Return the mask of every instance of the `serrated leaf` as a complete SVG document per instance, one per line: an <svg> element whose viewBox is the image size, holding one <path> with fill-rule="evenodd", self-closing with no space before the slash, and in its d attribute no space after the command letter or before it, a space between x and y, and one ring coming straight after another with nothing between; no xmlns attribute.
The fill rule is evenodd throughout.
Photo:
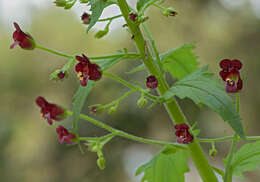
<svg viewBox="0 0 260 182"><path fill-rule="evenodd" d="M152 3L156 2L156 0L138 0L137 4L136 5L137 10L139 11L144 8L148 5Z"/></svg>
<svg viewBox="0 0 260 182"><path fill-rule="evenodd" d="M91 13L91 18L89 26L88 24L87 33L88 33L91 28L96 24L102 14L103 10L110 5L116 3L113 1L106 0L108 1L102 0L89 0L89 4L91 5L91 9L89 10L93 13Z"/></svg>
<svg viewBox="0 0 260 182"><path fill-rule="evenodd" d="M165 69L170 72L170 73L174 78L178 78L179 80L190 74L197 69L198 69L198 64L197 59L198 57L192 52L195 47L193 44L186 44L178 48L170 50L170 51L161 55L162 62Z"/></svg>
<svg viewBox="0 0 260 182"><path fill-rule="evenodd" d="M231 163L231 168L235 176L242 179L244 178L243 173L243 172L248 171L258 170L259 169L260 161L260 141L252 143L250 143L243 145L233 156ZM224 161L225 165L227 164L227 157Z"/></svg>
<svg viewBox="0 0 260 182"><path fill-rule="evenodd" d="M173 96L177 96L182 99L187 97L193 100L197 104L202 103L206 105L221 116L223 120L228 122L229 124L234 130L238 135L244 138L245 137L242 125L240 116L236 109L234 102L229 95L225 92L224 85L220 84L218 80L211 78L211 74L207 74L207 66L204 66L181 80L176 82L164 95L163 97L167 100L173 97Z"/></svg>
<svg viewBox="0 0 260 182"><path fill-rule="evenodd" d="M187 159L188 159L188 154L187 152L182 150L178 150L175 152L162 152L165 150L162 150L147 163L139 167L136 172L136 175L141 175L139 174L144 173L144 175L142 179L142 182L146 182L144 181L151 182L184 182L184 173L185 173L189 171Z"/></svg>

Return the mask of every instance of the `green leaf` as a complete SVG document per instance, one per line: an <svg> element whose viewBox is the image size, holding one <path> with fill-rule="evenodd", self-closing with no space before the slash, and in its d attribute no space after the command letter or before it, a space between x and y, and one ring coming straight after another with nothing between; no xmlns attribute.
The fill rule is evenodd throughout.
<svg viewBox="0 0 260 182"><path fill-rule="evenodd" d="M243 172L248 171L258 170L259 169L260 161L260 141L252 143L250 143L243 145L234 155L231 162L231 168L235 176L242 179L244 178L243 173ZM225 165L227 164L227 157L224 161Z"/></svg>
<svg viewBox="0 0 260 182"><path fill-rule="evenodd" d="M236 109L234 102L225 91L224 86L217 80L210 77L213 75L207 72L207 66L204 66L181 80L176 82L164 95L163 97L167 100L173 97L173 96L177 96L182 99L187 97L193 100L197 104L202 103L206 105L221 116L223 120L228 122L229 124L234 130L238 135L244 138L245 137L242 125L240 116Z"/></svg>
<svg viewBox="0 0 260 182"><path fill-rule="evenodd" d="M104 0L89 0L89 4L91 5L91 9L89 10L93 13L91 13L91 18L89 26L88 24L87 33L88 33L91 28L96 24L102 14L103 10L110 5L115 3L114 1Z"/></svg>
<svg viewBox="0 0 260 182"><path fill-rule="evenodd" d="M195 47L194 45L190 44L186 44L178 48L170 50L170 51L161 55L161 57L163 64L164 68L168 71L169 71L173 78L174 77L179 79L179 80L188 75L197 69L198 69L198 64L197 59L198 57L192 52Z"/></svg>
<svg viewBox="0 0 260 182"><path fill-rule="evenodd" d="M73 113L72 118L73 122L73 126L74 130L78 131L78 126L79 116L84 105L86 99L90 92L94 86L95 82L91 80L88 80L88 82L87 86L84 87L80 85L80 86L73 98L73 110L72 108Z"/></svg>
<svg viewBox="0 0 260 182"><path fill-rule="evenodd" d="M159 0L138 0L137 4L136 5L137 10L139 11L144 8L146 9L148 6L157 1Z"/></svg>
<svg viewBox="0 0 260 182"><path fill-rule="evenodd" d="M160 152L155 156L147 163L138 168L136 172L136 175L141 175L139 174L144 173L144 175L142 179L142 182L146 182L144 181L151 182L184 182L184 173L188 172L189 171L187 159L188 159L188 155L186 151L180 150L179 150L175 152L163 152L164 150Z"/></svg>

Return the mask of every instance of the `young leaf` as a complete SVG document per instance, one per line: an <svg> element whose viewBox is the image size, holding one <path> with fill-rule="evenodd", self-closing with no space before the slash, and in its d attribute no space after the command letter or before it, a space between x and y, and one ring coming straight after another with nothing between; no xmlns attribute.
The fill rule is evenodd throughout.
<svg viewBox="0 0 260 182"><path fill-rule="evenodd" d="M179 79L179 80L188 75L197 69L198 69L198 65L197 58L198 58L192 51L195 47L194 45L190 44L186 44L178 48L170 50L170 51L161 55L161 57L163 64L164 68L168 71L169 71L173 78L174 77Z"/></svg>
<svg viewBox="0 0 260 182"><path fill-rule="evenodd" d="M88 95L94 86L94 84L95 82L91 80L88 80L88 82L87 86L84 87L80 85L80 86L73 98L73 110L72 108L73 113L72 118L73 122L73 126L74 130L78 131L78 126L79 116L82 109L84 105L86 99Z"/></svg>
<svg viewBox="0 0 260 182"><path fill-rule="evenodd" d="M144 173L144 175L141 182L146 182L144 181L151 182L184 182L184 173L189 171L188 164L187 162L188 156L187 152L182 150L178 150L175 152L163 152L164 150L160 152L155 156L147 163L138 168L136 172L136 175L141 175L139 174Z"/></svg>
<svg viewBox="0 0 260 182"><path fill-rule="evenodd" d="M234 155L231 162L231 167L234 175L239 178L244 179L243 172L248 171L258 170L259 169L260 161L260 141L257 142L251 143L246 144L239 149ZM225 165L227 164L227 157L224 161Z"/></svg>
<svg viewBox="0 0 260 182"><path fill-rule="evenodd" d="M211 78L212 74L207 73L207 65L194 72L188 76L177 82L165 93L163 97L167 100L173 97L173 96L177 96L182 99L186 97L190 98L197 104L202 103L206 105L221 116L223 120L228 122L229 124L234 130L238 135L244 138L244 133L242 125L240 116L235 107L234 102L225 91L224 86L220 84L218 80Z"/></svg>
<svg viewBox="0 0 260 182"><path fill-rule="evenodd" d="M99 19L102 14L103 10L108 6L115 3L116 2L112 1L106 0L108 1L102 0L89 0L89 4L91 5L91 9L90 9L92 13L91 14L91 18L89 26L88 24L87 33L88 33L90 29L94 26Z"/></svg>

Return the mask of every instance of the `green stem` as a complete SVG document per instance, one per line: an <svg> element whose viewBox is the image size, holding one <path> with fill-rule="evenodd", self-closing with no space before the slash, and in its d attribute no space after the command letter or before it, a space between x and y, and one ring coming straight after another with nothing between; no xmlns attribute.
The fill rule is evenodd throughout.
<svg viewBox="0 0 260 182"><path fill-rule="evenodd" d="M36 45L36 48L40 49L47 52L57 55L65 57L70 59L74 57L75 56L65 54L52 49L46 48L42 46L38 45Z"/></svg>
<svg viewBox="0 0 260 182"><path fill-rule="evenodd" d="M158 101L160 100L159 97L153 95L148 93L147 91L131 83L124 80L117 76L107 72L103 72L103 75L111 78L130 88L137 91L142 93L147 97L151 99L151 100Z"/></svg>
<svg viewBox="0 0 260 182"><path fill-rule="evenodd" d="M216 138L212 139L202 138L198 138L198 141L201 142L211 143L212 142L222 142L230 140L233 140L234 136L227 136L225 137ZM246 140L260 140L260 136L246 136Z"/></svg>
<svg viewBox="0 0 260 182"><path fill-rule="evenodd" d="M145 32L148 38L151 45L156 59L160 69L161 74L163 72L163 68L160 57L159 52L157 49L157 48L155 44L155 40L154 42L152 35L150 31L146 25L145 23L142 24Z"/></svg>
<svg viewBox="0 0 260 182"><path fill-rule="evenodd" d="M134 40L145 65L149 72L157 78L158 82L158 90L161 96L169 89L168 85L165 79L163 78L159 68L156 63L153 59L150 53L146 48L146 43L140 30L139 26L137 25L128 18L129 12L130 14L130 9L126 1L127 0L118 0L118 5L126 21L131 32L134 36ZM200 145L194 136L194 140L191 144L187 145L192 159L201 177L204 182L216 182L218 181L214 173L212 168L207 159ZM171 102L164 104L168 113L172 120L173 124L187 123L187 122L184 116L177 103L173 98Z"/></svg>
<svg viewBox="0 0 260 182"><path fill-rule="evenodd" d="M119 57L124 56L125 59L131 58L132 59L139 59L140 57L140 55L135 53L126 53L122 54L115 54L103 56L89 56L88 58L92 60L101 60L106 59L115 58ZM51 49L38 45L36 45L36 48L40 49L47 52L57 55L71 59L72 58L76 56L66 54L55 50Z"/></svg>
<svg viewBox="0 0 260 182"><path fill-rule="evenodd" d="M103 56L89 56L88 58L92 60L97 60L108 59L120 57L124 56L124 59L131 59L129 58L134 59L140 59L140 55L135 53L125 53L123 54L115 54Z"/></svg>
<svg viewBox="0 0 260 182"><path fill-rule="evenodd" d="M129 91L124 93L124 95L115 100L108 104L102 106L103 109L105 109L119 103L120 102L126 98L130 95L134 93L136 90L133 90L133 89Z"/></svg>
<svg viewBox="0 0 260 182"><path fill-rule="evenodd" d="M97 20L100 22L105 21L111 21L117 18L119 18L123 16L124 15L119 15L111 17Z"/></svg>
<svg viewBox="0 0 260 182"><path fill-rule="evenodd" d="M224 182L232 182L232 172L233 174L231 164L232 160L235 150L235 148L238 142L238 135L235 133L233 137L231 148L228 155L228 160L227 165L225 169L224 178ZM240 108L239 93L237 93L236 96L236 100L237 112L239 113Z"/></svg>
<svg viewBox="0 0 260 182"><path fill-rule="evenodd" d="M143 143L156 145L165 146L170 146L175 147L181 149L187 149L187 147L186 146L181 144L168 142L155 140L147 139L140 137L138 137L120 130L114 128L102 122L88 116L83 114L80 114L80 118L89 122L112 133L115 135L119 136L135 141ZM71 111L67 111L67 114L70 116L72 116L73 113ZM92 137L88 138L91 139L91 138Z"/></svg>

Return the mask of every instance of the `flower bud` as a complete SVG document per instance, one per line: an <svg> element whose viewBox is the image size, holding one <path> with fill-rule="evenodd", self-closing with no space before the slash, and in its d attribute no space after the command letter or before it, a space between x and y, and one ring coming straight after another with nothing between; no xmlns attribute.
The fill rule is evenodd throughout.
<svg viewBox="0 0 260 182"><path fill-rule="evenodd" d="M138 107L141 108L147 104L147 99L145 99L142 95L141 97L137 102Z"/></svg>
<svg viewBox="0 0 260 182"><path fill-rule="evenodd" d="M57 1L52 2L56 4L56 6L61 7L67 6L66 5L66 0L55 0Z"/></svg>
<svg viewBox="0 0 260 182"><path fill-rule="evenodd" d="M88 25L90 23L91 19L91 15L85 12L84 12L81 17L81 19L83 23L84 24Z"/></svg>
<svg viewBox="0 0 260 182"><path fill-rule="evenodd" d="M166 8L163 12L164 16L168 17L169 16L176 16L177 14L177 12L172 8Z"/></svg>
<svg viewBox="0 0 260 182"><path fill-rule="evenodd" d="M138 15L137 14L132 12L132 13L129 14L129 19L133 21L134 23L137 19Z"/></svg>
<svg viewBox="0 0 260 182"><path fill-rule="evenodd" d="M106 162L104 158L103 157L99 157L97 161L97 164L100 170L101 168L101 170L105 169L106 165Z"/></svg>
<svg viewBox="0 0 260 182"><path fill-rule="evenodd" d="M146 86L149 88L153 88L151 89L157 88L158 84L158 81L156 77L152 75L151 75L147 77L146 80Z"/></svg>
<svg viewBox="0 0 260 182"><path fill-rule="evenodd" d="M115 105L109 108L111 109L108 110L108 114L111 114L117 111L117 109L118 105Z"/></svg>

